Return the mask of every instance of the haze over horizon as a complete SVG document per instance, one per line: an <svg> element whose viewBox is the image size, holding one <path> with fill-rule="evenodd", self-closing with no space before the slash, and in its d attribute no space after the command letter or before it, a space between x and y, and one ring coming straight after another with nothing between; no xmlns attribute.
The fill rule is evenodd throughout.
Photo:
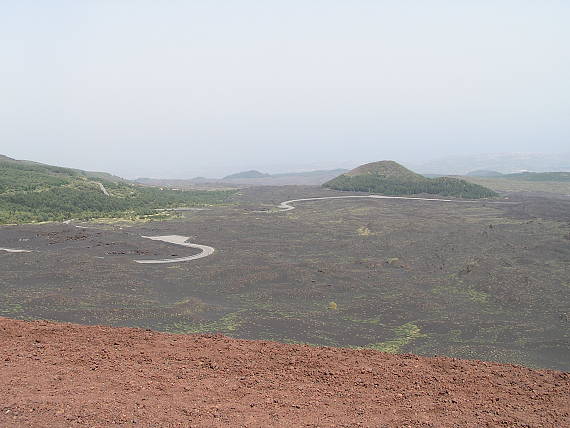
<svg viewBox="0 0 570 428"><path fill-rule="evenodd" d="M129 178L145 176L172 178L214 177L248 169L276 172L349 167L376 160L393 159L411 165L442 157L495 152L561 153L570 151L570 57L566 43L570 38L570 3L561 1L543 2L530 1L474 2L358 1L269 2L246 0L240 2L152 1L77 2L56 0L45 4L25 0L0 5L0 155L71 167L111 172Z"/></svg>

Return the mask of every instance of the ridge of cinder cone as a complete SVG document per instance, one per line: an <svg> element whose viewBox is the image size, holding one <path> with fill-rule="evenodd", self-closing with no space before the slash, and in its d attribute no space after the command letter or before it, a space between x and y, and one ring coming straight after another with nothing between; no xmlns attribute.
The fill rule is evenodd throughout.
<svg viewBox="0 0 570 428"><path fill-rule="evenodd" d="M395 161L386 160L364 164L344 174L351 177L362 175L374 175L386 178L404 181L412 181L425 180L425 177L410 170Z"/></svg>

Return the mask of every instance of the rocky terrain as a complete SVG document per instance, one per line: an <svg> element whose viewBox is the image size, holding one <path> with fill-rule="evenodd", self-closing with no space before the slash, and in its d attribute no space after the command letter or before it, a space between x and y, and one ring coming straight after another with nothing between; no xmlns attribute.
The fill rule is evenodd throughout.
<svg viewBox="0 0 570 428"><path fill-rule="evenodd" d="M520 427L561 427L570 425L570 375L564 372L530 369L518 366L438 357L429 358L410 355L393 355L371 350L354 350L279 344L274 342L238 340L219 335L175 335L139 329L86 326L39 321L29 322L0 318L0 426L64 427L69 426L109 427L114 425L167 427L182 426L216 426L397 427L474 427L497 426Z"/></svg>
<svg viewBox="0 0 570 428"><path fill-rule="evenodd" d="M172 333L221 333L234 338L339 347L363 347L389 352L483 360L557 370L570 370L568 325L570 258L569 200L560 198L509 195L508 203L481 201L465 203L367 198L312 200L294 203L295 209L284 212L276 207L286 200L309 198L351 196L347 193L309 186L243 188L236 197L235 204L181 212L181 218L163 222L41 224L0 227L0 247L24 252L0 252L0 316L28 320L41 319L82 324L145 328ZM215 248L211 256L183 263L141 265L135 261L170 259L195 256L199 250L144 238L170 235L189 237L189 242Z"/></svg>

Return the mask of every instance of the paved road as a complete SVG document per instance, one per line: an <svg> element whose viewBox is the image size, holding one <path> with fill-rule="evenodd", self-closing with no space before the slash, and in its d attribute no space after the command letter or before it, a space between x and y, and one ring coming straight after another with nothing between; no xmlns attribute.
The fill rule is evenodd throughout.
<svg viewBox="0 0 570 428"><path fill-rule="evenodd" d="M135 260L135 262L142 264L159 264L183 262L194 260L209 256L214 253L215 249L209 246L190 243L186 241L190 238L188 237L177 235L169 235L165 236L156 236L152 237L146 236L141 236L145 238L165 242L187 247L201 249L201 253L191 256L178 258L153 260Z"/></svg>
<svg viewBox="0 0 570 428"><path fill-rule="evenodd" d="M297 202L310 201L320 200L335 199L358 198L386 199L414 200L425 201L451 202L462 203L469 203L482 202L479 200L477 201L467 200L445 199L431 198L405 197L395 196L371 195L354 195L350 196L342 196L320 197L311 198L297 199L286 201L281 203L278 207L282 212L292 210L296 208L290 204Z"/></svg>
<svg viewBox="0 0 570 428"><path fill-rule="evenodd" d="M167 236L157 236L153 237L143 236L143 238L151 239L188 247L201 249L203 251L197 255L179 258L152 260L134 260L139 264L159 264L185 262L206 257L214 253L215 249L211 247L203 245L188 243L188 237L177 235L169 235ZM296 202L319 200L334 199L357 198L388 199L420 200L425 201L456 202L466 202L470 203L476 201L463 201L443 199L427 198L416 198L374 195L367 195L365 196L346 196L326 197L308 198L291 200L283 202L278 206L282 212L295 209L295 207L289 204Z"/></svg>
<svg viewBox="0 0 570 428"><path fill-rule="evenodd" d="M294 210L296 206L290 205L296 202L311 201L334 199L364 198L373 199L392 199L442 202L465 203L473 203L482 202L496 204L515 204L518 202L487 201L485 200L463 200L449 199L429 198L407 197L375 195L353 195L349 196L338 196L307 198L290 200L282 202L278 207L282 212ZM143 264L160 264L184 262L195 260L212 255L216 251L213 247L186 242L190 238L179 235L167 235L165 236L142 236L145 238L191 248L196 248L202 251L198 254L191 256L168 259L148 260L135 260L136 263ZM20 250L0 248L0 251L13 252L11 253L31 252L27 250ZM88 227L75 225L79 228L88 228ZM99 183L104 188L103 185Z"/></svg>

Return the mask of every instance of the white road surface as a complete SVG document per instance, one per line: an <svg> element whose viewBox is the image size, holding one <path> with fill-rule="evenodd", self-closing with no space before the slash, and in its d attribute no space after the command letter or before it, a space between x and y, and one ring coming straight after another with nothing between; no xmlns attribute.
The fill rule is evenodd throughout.
<svg viewBox="0 0 570 428"><path fill-rule="evenodd" d="M481 202L479 201L464 200L446 199L428 198L406 197L394 196L372 195L353 195L351 196L341 196L321 197L311 198L297 199L286 201L281 203L278 207L282 211L288 211L296 208L290 204L297 202L310 201L320 200L335 199L358 198L386 199L414 200L425 201L451 202L462 203L468 203Z"/></svg>
<svg viewBox="0 0 570 428"><path fill-rule="evenodd" d="M178 235L167 235L163 236L141 236L144 238L186 247L200 249L200 253L192 256L153 260L135 260L136 263L143 264L161 264L185 262L200 259L212 255L215 251L214 247L187 242L189 237ZM482 201L430 198L407 197L375 195L353 195L349 196L336 196L295 199L281 202L278 208L283 212L295 209L292 204L297 202L312 201L335 199L366 198L371 199L392 199L407 200L428 201L461 203L477 203ZM0 251L12 253L25 253L32 252L29 250L1 248ZM512 204L517 202L484 201L485 203L498 204ZM89 227L75 225L76 227L83 228Z"/></svg>
<svg viewBox="0 0 570 428"><path fill-rule="evenodd" d="M101 190L106 196L110 196L110 195L107 190L102 183L97 182L97 183L99 186Z"/></svg>
<svg viewBox="0 0 570 428"><path fill-rule="evenodd" d="M190 238L188 237L177 235L169 235L165 236L156 236L152 237L148 236L143 236L143 238L169 243L186 247L201 249L201 253L191 256L170 259L148 260L135 260L135 262L142 264L157 264L174 263L190 261L206 257L211 255L214 253L215 249L209 246L190 243L186 241Z"/></svg>

